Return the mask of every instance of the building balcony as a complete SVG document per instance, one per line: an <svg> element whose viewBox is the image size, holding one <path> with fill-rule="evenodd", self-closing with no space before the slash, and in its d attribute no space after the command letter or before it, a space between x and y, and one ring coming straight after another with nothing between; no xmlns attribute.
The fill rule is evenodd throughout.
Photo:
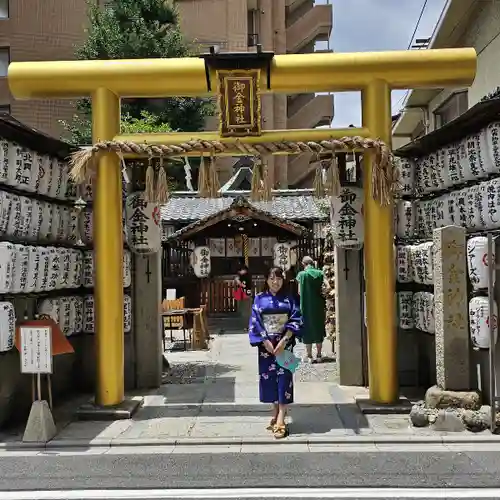
<svg viewBox="0 0 500 500"><path fill-rule="evenodd" d="M287 129L295 129L314 128L323 125L329 125L333 119L334 113L334 99L332 94L323 94L319 95L309 94L299 94L293 99L291 99L288 105L288 118Z"/></svg>
<svg viewBox="0 0 500 500"><path fill-rule="evenodd" d="M287 44L287 53L298 53L306 45L318 41L327 41L331 35L333 14L332 5L316 5L308 9L304 14L296 19L286 30Z"/></svg>
<svg viewBox="0 0 500 500"><path fill-rule="evenodd" d="M288 129L307 128L314 128L319 126L330 125L334 115L334 100L333 95L329 94L316 95L312 94L300 94L289 100L288 109ZM311 187L300 184L308 178L311 172L314 167L309 164L312 155L308 154L300 154L302 155L288 157L288 185L295 187Z"/></svg>

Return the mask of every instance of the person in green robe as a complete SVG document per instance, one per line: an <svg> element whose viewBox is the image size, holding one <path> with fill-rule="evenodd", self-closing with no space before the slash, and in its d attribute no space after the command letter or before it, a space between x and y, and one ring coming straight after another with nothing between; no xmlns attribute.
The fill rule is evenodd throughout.
<svg viewBox="0 0 500 500"><path fill-rule="evenodd" d="M315 267L313 258L306 256L302 260L303 270L299 272L296 278L299 285L300 307L303 320L303 341L306 347L306 357L305 362L311 363L313 360L312 348L314 343L316 346L316 362L322 362L322 347L325 336L326 338L325 325L326 313L325 302L322 292L322 288L324 277L323 272Z"/></svg>

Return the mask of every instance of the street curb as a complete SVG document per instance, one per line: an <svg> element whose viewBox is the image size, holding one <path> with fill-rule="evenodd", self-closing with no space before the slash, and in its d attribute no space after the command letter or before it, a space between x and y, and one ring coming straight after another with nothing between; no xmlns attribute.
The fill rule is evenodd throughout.
<svg viewBox="0 0 500 500"><path fill-rule="evenodd" d="M495 443L500 445L500 435L485 435L468 434L464 435L408 435L404 436L390 435L378 435L323 437L291 437L287 439L278 441L268 438L175 438L129 439L117 438L73 439L55 439L46 443L25 443L20 441L0 442L0 450L9 451L19 450L72 449L139 447L184 446L188 447L205 446L237 446L248 445L271 446L278 444L281 446L294 445L352 446L386 444L400 445L404 444L409 446L427 444L462 444L469 443L474 444Z"/></svg>

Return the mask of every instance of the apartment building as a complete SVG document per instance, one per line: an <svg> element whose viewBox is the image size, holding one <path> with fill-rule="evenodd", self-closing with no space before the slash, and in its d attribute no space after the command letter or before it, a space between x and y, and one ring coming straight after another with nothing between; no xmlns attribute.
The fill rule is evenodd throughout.
<svg viewBox="0 0 500 500"><path fill-rule="evenodd" d="M60 137L61 129L58 120L71 118L75 108L71 102L59 100L41 101L16 101L10 95L6 78L8 64L12 61L63 60L74 59L74 46L83 40L87 6L85 0L0 0L0 111L10 112L15 118L28 125L56 137Z"/></svg>
<svg viewBox="0 0 500 500"><path fill-rule="evenodd" d="M187 38L202 52L213 46L218 46L221 51L254 51L259 43L265 51L272 51L277 54L314 52L316 42L329 40L332 27L332 6L328 4L315 5L314 0L176 0L180 15L181 26ZM75 108L70 101L16 101L10 96L6 77L8 64L12 61L47 60L65 60L74 58L74 47L83 40L86 21L86 0L0 0L0 111L7 111L20 121L58 138L62 130L57 120L71 118ZM333 95L300 94L291 96L279 95L263 95L263 128L268 129L309 128L329 124L333 118ZM311 181L308 155L288 159L284 157L272 159L270 168L275 184L280 187L301 186ZM218 169L223 183L231 177L234 159L219 159ZM216 129L215 120L208 120L207 129Z"/></svg>
<svg viewBox="0 0 500 500"><path fill-rule="evenodd" d="M396 149L447 124L476 104L486 95L500 86L500 67L497 62L500 49L500 0L448 0L428 48L475 47L478 56L476 79L469 88L433 89L417 89L409 92L403 104L403 110L393 125L393 148Z"/></svg>

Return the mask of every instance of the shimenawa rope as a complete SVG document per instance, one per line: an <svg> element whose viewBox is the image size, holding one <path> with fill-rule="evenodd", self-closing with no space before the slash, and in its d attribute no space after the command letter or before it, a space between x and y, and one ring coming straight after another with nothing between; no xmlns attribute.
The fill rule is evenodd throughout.
<svg viewBox="0 0 500 500"><path fill-rule="evenodd" d="M314 142L295 142L287 141L255 144L251 145L238 142L233 144L195 139L176 145L154 145L115 141L105 141L96 143L91 148L74 153L71 158L71 176L76 183L81 184L89 180L95 172L97 158L101 152L112 152L124 154L133 154L164 157L173 156L183 156L191 152L211 153L212 157L220 153L232 153L251 155L260 157L279 152L294 154L303 153L321 153L360 150L373 151L375 155L372 171L371 196L382 205L389 205L397 188L397 173L393 166L393 156L387 145L379 139L364 138L355 136ZM207 197L214 195L216 182L210 167L203 172L206 167L202 164L200 168L200 196ZM334 158L331 167L336 169L331 173L338 178L338 172ZM337 182L333 183L338 186Z"/></svg>

